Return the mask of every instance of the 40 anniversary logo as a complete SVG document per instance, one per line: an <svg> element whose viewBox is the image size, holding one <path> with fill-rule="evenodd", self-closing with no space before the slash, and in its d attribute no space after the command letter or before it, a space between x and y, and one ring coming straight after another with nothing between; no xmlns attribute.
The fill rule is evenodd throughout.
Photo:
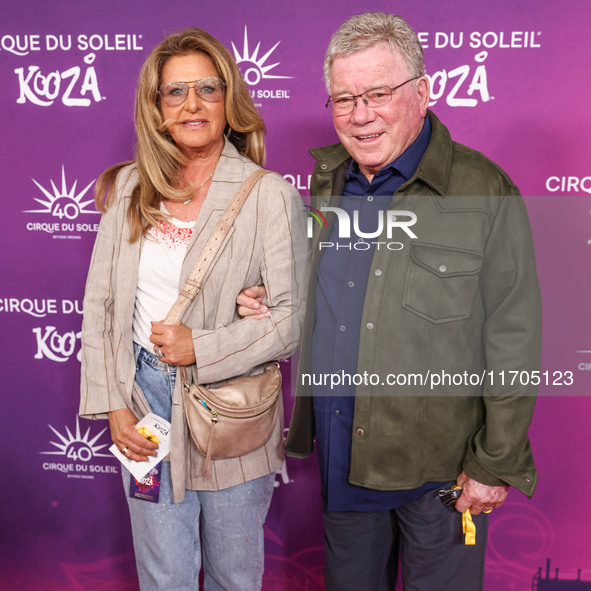
<svg viewBox="0 0 591 591"><path fill-rule="evenodd" d="M43 471L64 473L68 478L80 478L93 479L95 474L119 474L118 464L94 463L90 461L99 458L109 458L116 461L110 453L104 453L110 442L100 443L100 440L108 429L107 426L92 436L90 425L83 434L77 417L76 416L76 426L73 433L68 426L64 426L64 434L59 431L51 425L47 425L58 439L48 443L56 448L50 451L41 451L40 455L56 457L52 460L43 461L42 466Z"/></svg>
<svg viewBox="0 0 591 591"><path fill-rule="evenodd" d="M232 40L231 44L234 56L244 79L249 87L255 87L250 91L252 99L290 99L290 89L282 88L255 88L266 80L287 79L291 79L293 76L282 75L270 72L281 64L278 62L267 64L267 62L279 45L281 41L278 41L267 51L262 56L261 44L260 40L254 49L249 48L249 43L247 26L245 25L242 51L239 50Z"/></svg>
<svg viewBox="0 0 591 591"><path fill-rule="evenodd" d="M26 225L27 231L40 231L50 234L55 238L81 238L80 234L88 232L96 232L98 228L98 221L78 221L81 216L97 216L101 214L93 208L94 200L91 193L87 199L87 194L94 183L96 179L91 181L79 191L77 189L78 181L74 180L69 187L66 179L65 168L62 164L61 177L61 184L59 188L54 180L50 179L48 188L35 179L31 179L40 192L40 196L33 199L43 207L24 210L23 213L34 214L43 214L44 218L51 217L51 221L29 221Z"/></svg>

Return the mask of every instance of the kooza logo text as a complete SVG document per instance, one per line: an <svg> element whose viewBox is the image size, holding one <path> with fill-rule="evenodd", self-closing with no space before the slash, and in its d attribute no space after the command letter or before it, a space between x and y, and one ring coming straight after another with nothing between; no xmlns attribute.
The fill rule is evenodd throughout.
<svg viewBox="0 0 591 591"><path fill-rule="evenodd" d="M36 339L37 350L34 356L35 359L48 359L55 362L66 362L75 355L77 347L76 359L81 362L81 351L79 347L81 332L69 331L63 334L61 334L55 326L37 327L32 329Z"/></svg>
<svg viewBox="0 0 591 591"><path fill-rule="evenodd" d="M83 72L83 67L77 66L69 67L61 73L58 69L44 74L38 65L31 65L26 68L22 67L14 69L19 85L19 96L16 101L19 104L31 103L35 105L47 107L53 105L58 97L66 107L89 107L93 102L100 102L103 98L100 91L95 68L91 65L95 59L95 53L89 53L82 59L87 66Z"/></svg>

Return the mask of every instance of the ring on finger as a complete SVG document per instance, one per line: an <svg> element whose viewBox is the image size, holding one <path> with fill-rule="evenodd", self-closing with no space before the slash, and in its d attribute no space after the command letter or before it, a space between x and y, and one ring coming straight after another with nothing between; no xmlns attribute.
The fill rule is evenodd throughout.
<svg viewBox="0 0 591 591"><path fill-rule="evenodd" d="M165 356L164 355L159 345L156 345L154 349L157 357L160 359L161 359Z"/></svg>
<svg viewBox="0 0 591 591"><path fill-rule="evenodd" d="M125 448L120 449L120 453L124 454L122 455L127 455L127 453L131 450L127 447L123 447Z"/></svg>
<svg viewBox="0 0 591 591"><path fill-rule="evenodd" d="M483 513L488 513L492 512L493 508L493 507L488 506L484 506L482 510Z"/></svg>

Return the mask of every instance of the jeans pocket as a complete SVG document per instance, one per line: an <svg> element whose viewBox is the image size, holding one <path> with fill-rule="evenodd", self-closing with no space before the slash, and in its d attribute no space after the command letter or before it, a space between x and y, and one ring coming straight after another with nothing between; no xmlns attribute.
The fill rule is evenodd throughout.
<svg viewBox="0 0 591 591"><path fill-rule="evenodd" d="M153 413L169 421L171 420L172 398L172 394L174 386L174 382L170 377L168 369L157 367L149 362L149 356L143 352L138 356L137 363L137 369L135 377L135 381L141 390Z"/></svg>

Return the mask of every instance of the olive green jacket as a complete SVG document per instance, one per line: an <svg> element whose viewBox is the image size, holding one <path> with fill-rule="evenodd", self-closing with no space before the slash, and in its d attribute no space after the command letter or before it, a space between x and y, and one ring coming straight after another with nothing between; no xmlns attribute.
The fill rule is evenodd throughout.
<svg viewBox="0 0 591 591"><path fill-rule="evenodd" d="M386 222L373 256L362 316L357 372L377 375L378 385L369 385L369 376L356 390L349 483L377 490L411 490L425 482L454 480L461 471L487 485L509 484L531 497L538 482L528 436L539 378L541 337L541 303L531 231L525 206L516 186L498 166L479 153L451 140L448 129L429 111L432 130L429 145L412 178L395 193L389 209L412 212L418 216L409 236L402 228L393 228L389 237ZM315 306L316 272L321 253L319 244L327 241L335 214L326 213L328 226L314 232L311 277L298 378L297 398L285 448L289 456L304 457L313 452L314 423L310 381L310 358ZM350 156L341 144L310 150L317 160L311 186L312 208L338 207Z"/></svg>

